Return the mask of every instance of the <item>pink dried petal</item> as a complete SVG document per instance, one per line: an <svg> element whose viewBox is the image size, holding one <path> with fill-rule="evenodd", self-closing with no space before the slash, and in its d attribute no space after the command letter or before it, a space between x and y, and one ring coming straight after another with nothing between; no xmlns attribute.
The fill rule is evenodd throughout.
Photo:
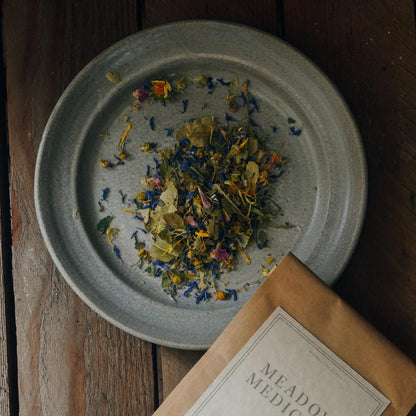
<svg viewBox="0 0 416 416"><path fill-rule="evenodd" d="M139 97L139 89L137 89L133 91L133 95L137 100Z"/></svg>
<svg viewBox="0 0 416 416"><path fill-rule="evenodd" d="M202 203L204 207L204 208L209 209L211 208L211 204L203 192L200 188L199 186L198 189L201 199Z"/></svg>
<svg viewBox="0 0 416 416"><path fill-rule="evenodd" d="M194 227L197 227L198 225L193 216L187 216L186 219L189 224Z"/></svg>
<svg viewBox="0 0 416 416"><path fill-rule="evenodd" d="M133 96L141 102L143 102L149 97L149 93L145 87L143 86L140 87L140 88L133 91Z"/></svg>
<svg viewBox="0 0 416 416"><path fill-rule="evenodd" d="M146 182L147 186L153 186L157 188L160 188L162 184L160 178L156 178L152 177L150 178L146 178Z"/></svg>
<svg viewBox="0 0 416 416"><path fill-rule="evenodd" d="M226 249L220 248L222 247L217 247L211 254L211 256L215 258L217 261L221 261L227 259L229 256L229 254Z"/></svg>

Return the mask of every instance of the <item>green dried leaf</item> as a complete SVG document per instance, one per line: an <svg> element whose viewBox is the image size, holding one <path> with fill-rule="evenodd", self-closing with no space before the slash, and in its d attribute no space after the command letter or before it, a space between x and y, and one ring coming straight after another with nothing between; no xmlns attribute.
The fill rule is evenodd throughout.
<svg viewBox="0 0 416 416"><path fill-rule="evenodd" d="M249 243L251 236L250 236L246 234L239 234L239 246L242 248L246 248Z"/></svg>
<svg viewBox="0 0 416 416"><path fill-rule="evenodd" d="M199 252L201 249L204 243L202 239L201 238L197 238L199 239L196 239L193 245L193 250L197 252Z"/></svg>
<svg viewBox="0 0 416 416"><path fill-rule="evenodd" d="M207 229L207 233L211 235L212 236L215 241L216 239L217 241L219 232L217 224L213 219L209 219L208 222Z"/></svg>
<svg viewBox="0 0 416 416"><path fill-rule="evenodd" d="M258 150L258 140L255 138L250 137L248 143L248 154L249 156L253 156Z"/></svg>
<svg viewBox="0 0 416 416"><path fill-rule="evenodd" d="M158 238L153 244L149 251L151 258L160 260L166 262L168 262L176 258L181 254L181 250L178 248L173 246L171 243L160 238Z"/></svg>
<svg viewBox="0 0 416 416"><path fill-rule="evenodd" d="M289 117L287 120L288 124L292 124L296 123L296 119L295 121L294 119Z"/></svg>
<svg viewBox="0 0 416 416"><path fill-rule="evenodd" d="M120 81L120 74L117 72L112 72L110 71L105 74L105 75L108 80L113 83L119 83Z"/></svg>
<svg viewBox="0 0 416 416"><path fill-rule="evenodd" d="M167 225L175 229L176 230L180 230L185 228L185 225L183 220L179 215L174 212L172 213L168 213L163 215L163 219Z"/></svg>
<svg viewBox="0 0 416 416"><path fill-rule="evenodd" d="M147 209L142 209L140 210L140 214L143 218L143 223L146 225L148 224L150 216L151 210L150 208L145 208ZM147 226L146 227L147 230Z"/></svg>
<svg viewBox="0 0 416 416"><path fill-rule="evenodd" d="M150 257L154 260L156 259L164 262L168 262L174 259L176 257L169 253L165 253L165 251L160 249L160 248L153 244L149 251L149 253Z"/></svg>
<svg viewBox="0 0 416 416"><path fill-rule="evenodd" d="M106 234L107 230L109 227L113 219L113 216L106 216L99 221L97 225L97 230L101 232L102 235Z"/></svg>
<svg viewBox="0 0 416 416"><path fill-rule="evenodd" d="M239 87L239 81L237 76L234 76L232 80L230 85L230 89L235 90L237 90Z"/></svg>
<svg viewBox="0 0 416 416"><path fill-rule="evenodd" d="M257 159L256 157L256 162L260 164L267 155L267 152L265 150L261 149L258 152Z"/></svg>
<svg viewBox="0 0 416 416"><path fill-rule="evenodd" d="M185 273L182 272L175 269L172 269L172 273L175 275L179 276L181 279L181 281L185 281L186 279Z"/></svg>
<svg viewBox="0 0 416 416"><path fill-rule="evenodd" d="M192 122L188 122L180 129L178 131L176 135L176 139L178 142L182 139L185 138L189 140L191 144L197 147L204 147L208 144L210 139L217 127L213 116L209 117L204 117L200 119L195 120Z"/></svg>
<svg viewBox="0 0 416 416"><path fill-rule="evenodd" d="M162 279L161 286L162 288L170 285L171 284L171 280L168 275L164 272L163 274L162 272Z"/></svg>
<svg viewBox="0 0 416 416"><path fill-rule="evenodd" d="M262 248L267 244L268 238L266 233L262 230L260 230L257 234L257 239L256 237L257 243L257 245Z"/></svg>
<svg viewBox="0 0 416 416"><path fill-rule="evenodd" d="M224 198L222 201L222 206L225 211L229 214L237 213L239 211L233 203L228 199Z"/></svg>
<svg viewBox="0 0 416 416"><path fill-rule="evenodd" d="M163 228L162 231L161 229L157 235L157 238L166 242L169 244L172 244L173 240L170 232L168 228Z"/></svg>
<svg viewBox="0 0 416 416"><path fill-rule="evenodd" d="M172 153L168 150L163 150L163 151L159 153L159 154L161 158L161 163L159 168L159 172L161 176L161 177L165 178L168 177L173 170L171 164L169 163L169 159Z"/></svg>
<svg viewBox="0 0 416 416"><path fill-rule="evenodd" d="M258 164L252 161L249 161L246 166L246 177L249 182L252 189L255 189L259 176L259 168Z"/></svg>
<svg viewBox="0 0 416 416"><path fill-rule="evenodd" d="M160 196L160 200L164 202L166 206L167 205L175 208L175 212L176 211L178 195L178 191L174 183L170 181L165 190Z"/></svg>
<svg viewBox="0 0 416 416"><path fill-rule="evenodd" d="M136 241L135 245L135 249L137 250L141 250L142 249L146 247L144 246L146 246L144 242Z"/></svg>
<svg viewBox="0 0 416 416"><path fill-rule="evenodd" d="M237 164L240 164L248 158L248 150L244 150L246 151L241 151L239 154L235 155L235 160Z"/></svg>

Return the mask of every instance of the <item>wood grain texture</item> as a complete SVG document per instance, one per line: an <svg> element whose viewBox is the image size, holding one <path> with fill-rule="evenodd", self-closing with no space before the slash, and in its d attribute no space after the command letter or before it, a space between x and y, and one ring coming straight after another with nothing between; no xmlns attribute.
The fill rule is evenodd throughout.
<svg viewBox="0 0 416 416"><path fill-rule="evenodd" d="M165 399L194 365L203 355L202 351L181 350L165 347L160 347L159 366L161 370L161 379L159 387L159 396L161 401Z"/></svg>
<svg viewBox="0 0 416 416"><path fill-rule="evenodd" d="M264 0L251 1L249 0L230 0L226 1L216 0L204 1L182 0L178 1L160 0L148 0L144 2L143 19L143 27L149 27L173 21L188 19L212 19L229 21L249 25L276 35L280 34L282 29L281 24L281 12L280 1Z"/></svg>
<svg viewBox="0 0 416 416"><path fill-rule="evenodd" d="M7 270L5 264L4 245L3 241L8 241L3 238L4 233L3 216L4 209L8 209L8 205L4 206L5 200L1 199L0 202L0 233L1 237L0 244L0 415L9 416L10 414L10 408L9 401L10 397L9 382L8 344L8 334L6 322L7 322L6 307L6 298L5 281L7 274ZM3 181L1 181L0 185L4 186Z"/></svg>
<svg viewBox="0 0 416 416"><path fill-rule="evenodd" d="M17 393L16 368L14 311L11 258L11 235L10 212L9 189L9 161L7 139L6 102L6 83L3 56L3 46L1 43L0 48L0 141L0 415L8 416L12 414L16 414L18 397Z"/></svg>
<svg viewBox="0 0 416 416"><path fill-rule="evenodd" d="M416 121L416 44L413 2L404 0L379 2L371 0L346 2L321 0L316 2L288 1L284 2L286 39L310 57L329 75L346 99L356 119L361 132L368 161L369 187L367 216L360 241L351 262L336 287L337 291L395 343L416 360Z"/></svg>
<svg viewBox="0 0 416 416"><path fill-rule="evenodd" d="M16 308L20 415L63 415L124 414L147 415L152 413L154 406L154 395L152 346L119 330L96 315L75 295L56 270L43 244L36 219L33 200L33 180L36 155L44 126L54 105L64 89L80 69L105 48L137 30L137 6L135 1L119 1L116 6L110 1L71 2L56 2L48 0L26 1L21 0L4 2L4 24L7 77L9 142L11 166L11 194L13 229L13 268Z"/></svg>

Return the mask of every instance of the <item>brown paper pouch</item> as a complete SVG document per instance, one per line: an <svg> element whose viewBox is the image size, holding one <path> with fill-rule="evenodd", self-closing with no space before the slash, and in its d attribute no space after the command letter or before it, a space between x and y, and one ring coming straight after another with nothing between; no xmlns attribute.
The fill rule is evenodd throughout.
<svg viewBox="0 0 416 416"><path fill-rule="evenodd" d="M342 300L293 255L289 253L273 270L212 346L189 372L153 415L158 416L183 416L191 407L275 309L280 306L304 327L391 401L382 416L410 416L416 413L409 413L416 402L416 365L409 359Z"/></svg>

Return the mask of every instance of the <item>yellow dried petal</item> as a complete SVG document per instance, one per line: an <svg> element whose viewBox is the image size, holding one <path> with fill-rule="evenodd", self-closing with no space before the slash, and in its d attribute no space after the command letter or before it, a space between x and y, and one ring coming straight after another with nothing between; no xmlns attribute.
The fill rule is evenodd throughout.
<svg viewBox="0 0 416 416"><path fill-rule="evenodd" d="M225 299L225 295L224 292L220 291L218 291L216 295L216 299L223 300Z"/></svg>
<svg viewBox="0 0 416 416"><path fill-rule="evenodd" d="M117 72L110 72L110 71L105 74L105 75L108 80L113 83L119 83L120 81L120 74Z"/></svg>

